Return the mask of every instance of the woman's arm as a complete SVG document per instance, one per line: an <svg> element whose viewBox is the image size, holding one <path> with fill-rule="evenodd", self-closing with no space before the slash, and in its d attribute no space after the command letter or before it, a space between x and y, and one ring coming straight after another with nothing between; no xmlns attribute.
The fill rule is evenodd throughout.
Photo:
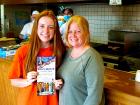
<svg viewBox="0 0 140 105"><path fill-rule="evenodd" d="M88 94L84 103L84 105L99 105L102 99L103 90L104 78L104 68L102 59L97 55L95 57L91 58L88 62L85 72L85 76L87 84L87 93L88 91L87 95Z"/></svg>
<svg viewBox="0 0 140 105"><path fill-rule="evenodd" d="M11 80L11 84L16 87L26 87L30 85L37 80L37 72L33 71L29 72L27 74L27 79L20 78L16 79L9 79Z"/></svg>
<svg viewBox="0 0 140 105"><path fill-rule="evenodd" d="M32 84L31 82L30 82L26 79L9 79L11 80L11 84L16 87L26 87Z"/></svg>

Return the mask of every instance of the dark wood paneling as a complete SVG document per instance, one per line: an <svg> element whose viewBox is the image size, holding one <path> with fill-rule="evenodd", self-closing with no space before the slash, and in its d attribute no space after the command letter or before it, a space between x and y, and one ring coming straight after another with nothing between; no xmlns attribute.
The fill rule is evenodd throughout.
<svg viewBox="0 0 140 105"><path fill-rule="evenodd" d="M56 0L2 0L1 3L4 4L29 4L42 3L56 3L58 1Z"/></svg>

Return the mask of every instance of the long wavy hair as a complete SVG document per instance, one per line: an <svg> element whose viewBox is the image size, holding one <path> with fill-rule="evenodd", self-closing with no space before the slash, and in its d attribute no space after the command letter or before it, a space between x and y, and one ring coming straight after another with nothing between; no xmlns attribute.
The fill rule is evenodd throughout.
<svg viewBox="0 0 140 105"><path fill-rule="evenodd" d="M38 36L37 32L38 28L38 23L41 17L46 16L50 17L52 20L53 18L55 29L54 28L55 33L54 31L54 36L52 40L51 41L51 42L53 46L53 56L56 56L56 67L57 69L60 65L62 61L62 57L64 54L66 49L65 48L65 44L64 46L63 42L61 38L61 34L60 33L58 24L57 19L53 12L54 11L49 10L45 10L43 11L39 14L37 16L35 19L31 35L29 43L29 50L25 60L26 63L25 64L26 73L27 72L36 70L36 62L37 56L41 47L41 41Z"/></svg>

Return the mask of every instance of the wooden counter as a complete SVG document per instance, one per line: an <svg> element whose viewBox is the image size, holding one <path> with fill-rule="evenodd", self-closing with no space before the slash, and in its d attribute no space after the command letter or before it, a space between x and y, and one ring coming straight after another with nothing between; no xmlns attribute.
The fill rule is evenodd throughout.
<svg viewBox="0 0 140 105"><path fill-rule="evenodd" d="M105 105L140 105L140 83L133 80L131 79L136 75L134 74L122 71L112 69L108 68L106 68L105 73L104 79L105 78L104 86L106 101L107 104ZM17 93L18 93L17 88L12 87L9 80L7 77L8 77L8 71L9 71L12 60L9 60L9 58L5 59L0 58L0 93L0 101L1 105L16 105L16 101Z"/></svg>
<svg viewBox="0 0 140 105"><path fill-rule="evenodd" d="M106 101L107 105L140 105L140 82L137 82L133 80L135 76L136 75L128 72L122 71L106 68L105 73L105 84L104 88L106 97Z"/></svg>
<svg viewBox="0 0 140 105"><path fill-rule="evenodd" d="M0 47L12 45L15 45L16 43L16 42L15 38L10 38L2 37L4 38L0 38Z"/></svg>
<svg viewBox="0 0 140 105"><path fill-rule="evenodd" d="M10 80L8 78L8 71L9 71L12 60L9 60L12 58L8 59L10 58L4 59L0 58L0 105L16 105L16 101L18 89L12 86L11 85Z"/></svg>

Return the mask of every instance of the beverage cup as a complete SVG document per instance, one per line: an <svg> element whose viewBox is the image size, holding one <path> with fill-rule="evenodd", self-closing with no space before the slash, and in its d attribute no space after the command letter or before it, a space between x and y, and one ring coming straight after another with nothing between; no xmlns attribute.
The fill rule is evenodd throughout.
<svg viewBox="0 0 140 105"><path fill-rule="evenodd" d="M135 81L140 82L140 70L137 70L136 72Z"/></svg>

